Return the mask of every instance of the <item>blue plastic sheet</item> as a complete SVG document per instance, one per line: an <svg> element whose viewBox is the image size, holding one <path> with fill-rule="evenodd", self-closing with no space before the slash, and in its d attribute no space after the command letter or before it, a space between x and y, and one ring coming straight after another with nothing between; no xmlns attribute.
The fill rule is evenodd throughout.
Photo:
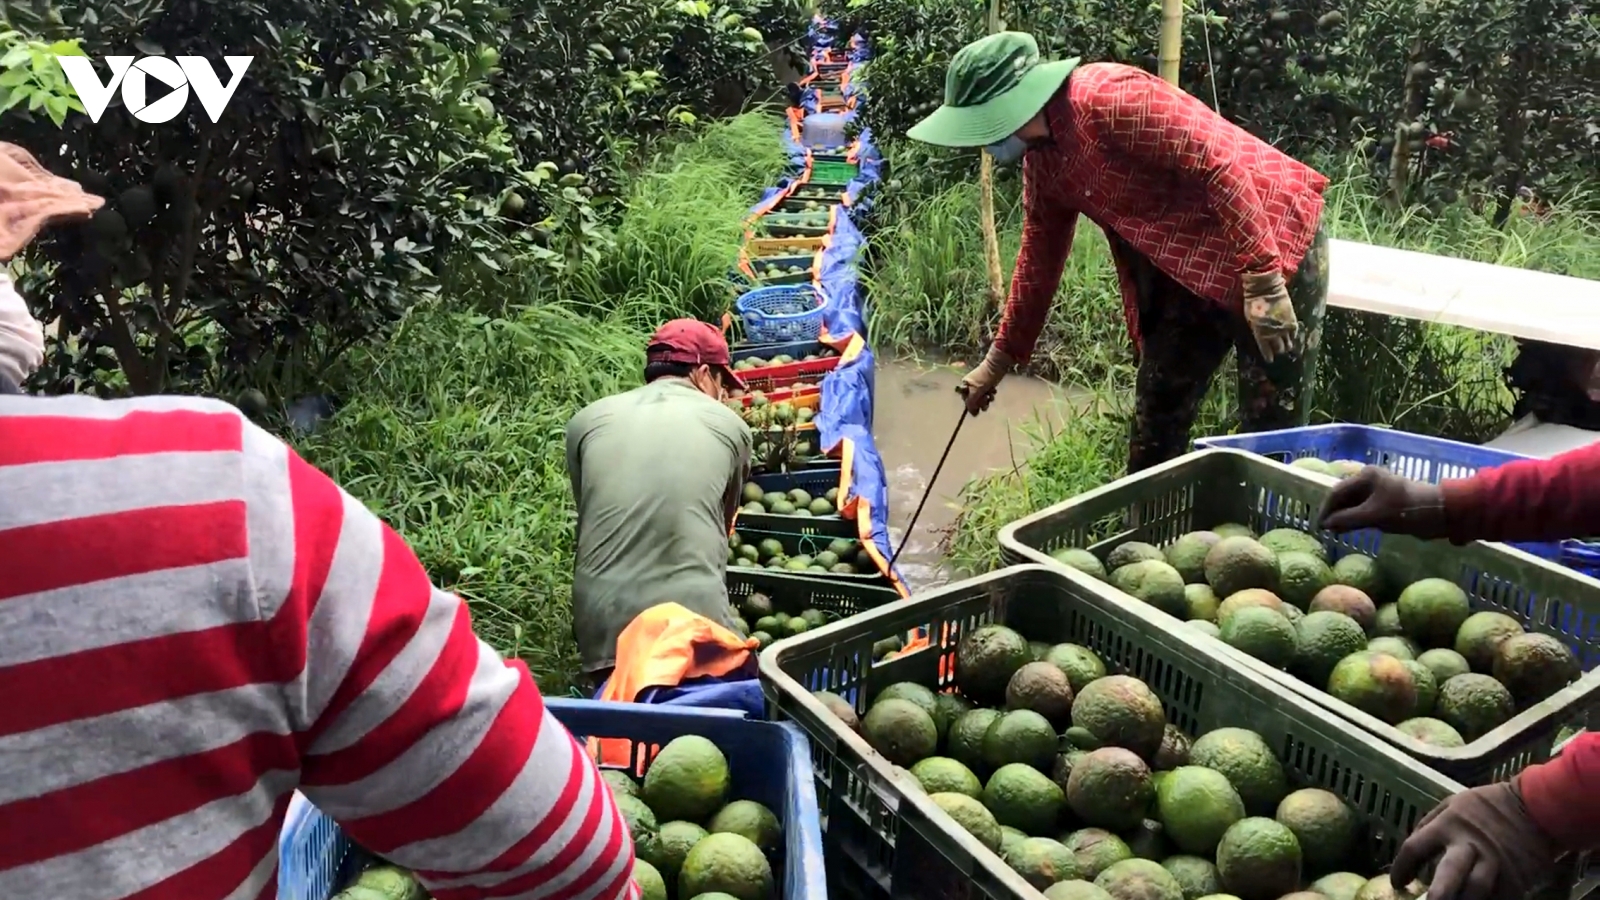
<svg viewBox="0 0 1600 900"><path fill-rule="evenodd" d="M688 680L675 687L658 687L645 689L633 702L640 703L740 710L757 719L765 718L765 705L752 656L748 670L727 676L700 678ZM600 700L606 686L603 682L594 692L593 699Z"/></svg>

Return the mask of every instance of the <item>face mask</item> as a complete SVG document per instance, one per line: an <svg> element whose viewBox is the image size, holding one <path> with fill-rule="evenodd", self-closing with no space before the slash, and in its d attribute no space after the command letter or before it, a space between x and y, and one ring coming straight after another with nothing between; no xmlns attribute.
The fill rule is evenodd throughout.
<svg viewBox="0 0 1600 900"><path fill-rule="evenodd" d="M1020 160L1028 148L1028 144L1021 138L1014 134L1001 141L990 145L985 148L997 164L1006 165L1014 164Z"/></svg>

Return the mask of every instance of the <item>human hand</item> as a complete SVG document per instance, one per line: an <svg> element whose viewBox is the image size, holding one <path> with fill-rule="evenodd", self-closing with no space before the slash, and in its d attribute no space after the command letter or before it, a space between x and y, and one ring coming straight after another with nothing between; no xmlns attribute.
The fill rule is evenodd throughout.
<svg viewBox="0 0 1600 900"><path fill-rule="evenodd" d="M1346 532L1366 528L1376 528L1385 532L1405 534L1427 539L1447 537L1443 500L1439 487L1404 478L1379 467L1367 466L1355 475L1340 481L1325 500L1318 518L1319 527L1334 532Z"/></svg>
<svg viewBox="0 0 1600 900"><path fill-rule="evenodd" d="M1265 361L1272 362L1276 357L1293 355L1295 339L1299 326L1282 274L1275 270L1263 273L1246 273L1242 278L1245 317Z"/></svg>
<svg viewBox="0 0 1600 900"><path fill-rule="evenodd" d="M1391 867L1390 880L1399 890L1412 882L1429 862L1438 862L1428 888L1429 900L1488 900L1523 897L1552 875L1559 849L1531 819L1520 795L1517 779L1478 787L1449 797L1426 816L1402 845Z"/></svg>
<svg viewBox="0 0 1600 900"><path fill-rule="evenodd" d="M1013 359L1006 353L992 346L981 363L966 375L956 389L963 396L968 414L974 416L987 409L992 401L998 385L1015 364Z"/></svg>

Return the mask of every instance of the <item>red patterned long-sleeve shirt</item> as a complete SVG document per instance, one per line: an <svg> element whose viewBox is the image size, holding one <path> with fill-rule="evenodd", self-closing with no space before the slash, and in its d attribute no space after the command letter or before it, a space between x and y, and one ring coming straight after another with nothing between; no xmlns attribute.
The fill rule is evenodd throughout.
<svg viewBox="0 0 1600 900"><path fill-rule="evenodd" d="M462 600L435 588L404 541L357 501L275 439L220 402L180 397L118 401L0 396L0 853L0 896L89 900L264 900L275 896L278 830L296 787L362 845L418 872L438 900L629 900L636 897L629 831L594 763L548 711L525 667L508 663L474 635Z"/></svg>
<svg viewBox="0 0 1600 900"><path fill-rule="evenodd" d="M1215 303L1239 306L1241 273L1276 270L1292 276L1310 245L1320 221L1327 178L1234 125L1189 94L1134 66L1099 62L1079 67L1045 108L1052 144L1028 151L1023 162L1025 223L1007 305L996 339L997 347L1021 363L1031 357L1059 283L1080 213L1121 238L1185 288ZM1131 335L1138 338L1136 294L1127 272L1121 272L1121 290Z"/></svg>

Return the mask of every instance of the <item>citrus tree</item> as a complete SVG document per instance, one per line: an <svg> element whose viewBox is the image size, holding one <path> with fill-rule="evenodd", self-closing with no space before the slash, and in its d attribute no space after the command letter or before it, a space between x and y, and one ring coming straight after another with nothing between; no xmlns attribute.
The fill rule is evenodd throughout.
<svg viewBox="0 0 1600 900"><path fill-rule="evenodd" d="M6 6L8 22L45 43L76 37L91 60L117 55L252 56L251 67L217 123L194 108L161 126L135 121L115 98L98 123L77 112L57 117L23 109L6 128L53 170L108 198L107 206L83 227L56 230L31 247L25 290L60 344L40 377L47 389L146 393L190 386L226 392L251 384L285 395L310 388L350 346L378 335L418 300L448 287L515 268L519 278L552 279L608 248L605 193L630 148L754 89L765 69L767 42L734 8L693 0L597 0L568 4L471 0L377 0L352 5L293 0L133 0L23 0Z"/></svg>

